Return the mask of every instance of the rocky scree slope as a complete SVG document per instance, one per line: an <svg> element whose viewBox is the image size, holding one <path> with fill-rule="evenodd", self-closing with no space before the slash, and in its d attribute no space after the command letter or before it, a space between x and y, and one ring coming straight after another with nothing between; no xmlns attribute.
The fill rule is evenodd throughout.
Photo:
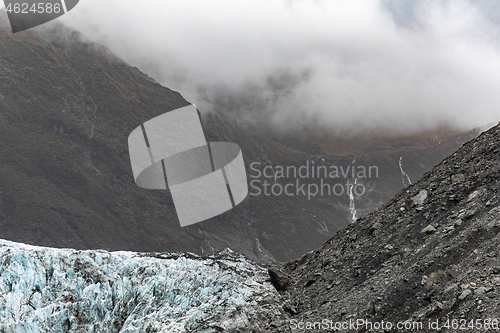
<svg viewBox="0 0 500 333"><path fill-rule="evenodd" d="M359 219L354 223L338 233L320 248L283 265L282 269L289 277L288 291L281 292L289 299L291 317L300 321L320 321L325 318L336 321L362 318L374 321L388 320L393 321L415 320L424 322L441 318L460 319L500 319L500 124L465 144L455 153L426 174L417 182L406 188L380 209Z"/></svg>

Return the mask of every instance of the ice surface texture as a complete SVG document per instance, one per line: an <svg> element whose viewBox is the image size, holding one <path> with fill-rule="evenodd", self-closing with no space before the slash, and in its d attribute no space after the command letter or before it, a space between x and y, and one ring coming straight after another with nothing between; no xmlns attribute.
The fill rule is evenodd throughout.
<svg viewBox="0 0 500 333"><path fill-rule="evenodd" d="M163 253L143 254L128 252L84 251L38 247L0 240L0 332L137 332L148 331L155 332L190 332L203 331L210 332L220 328L227 330L263 328L262 323L282 318L283 310L279 303L279 295L267 280L267 270L228 250L215 256L203 258L190 254Z"/></svg>

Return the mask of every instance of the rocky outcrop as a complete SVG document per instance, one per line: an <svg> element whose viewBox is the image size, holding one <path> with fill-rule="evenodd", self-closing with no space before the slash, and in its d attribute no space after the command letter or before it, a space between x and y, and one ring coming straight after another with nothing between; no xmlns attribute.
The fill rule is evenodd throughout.
<svg viewBox="0 0 500 333"><path fill-rule="evenodd" d="M283 273L276 269L269 269L268 271L269 277L270 275L271 282L278 292L279 291L285 291L288 287L289 281L289 277Z"/></svg>

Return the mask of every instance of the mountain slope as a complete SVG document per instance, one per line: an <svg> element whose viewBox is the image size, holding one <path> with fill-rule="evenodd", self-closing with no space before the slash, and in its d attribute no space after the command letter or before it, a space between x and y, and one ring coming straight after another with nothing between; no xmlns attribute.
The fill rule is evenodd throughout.
<svg viewBox="0 0 500 333"><path fill-rule="evenodd" d="M76 34L48 32L45 38L34 30L10 35L4 22L0 35L2 50L0 58L0 120L1 178L0 231L9 239L43 245L95 248L106 244L110 249L127 248L128 243L140 248L139 244L164 243L168 241L161 237L151 240L152 229L159 229L163 225L152 220L167 222L175 217L163 203L159 192L144 193L134 186L129 163L127 141L128 134L143 121L172 109L189 104L179 94L162 87L136 69L131 68L101 47L81 42ZM144 245L143 250L153 248Z"/></svg>
<svg viewBox="0 0 500 333"><path fill-rule="evenodd" d="M87 41L77 33L53 22L39 28L15 34L10 33L4 10L0 15L0 230L3 239L45 246L90 249L148 251L187 251L206 255L228 247L259 261L288 260L317 247L334 234L352 222L351 204L355 205L356 217L371 211L388 200L403 187L399 161L413 181L475 134L456 131L402 137L375 137L345 141L334 133L322 132L318 135L295 134L284 136L256 131L237 121L227 108L232 103L216 112L202 115L208 141L236 142L242 149L250 182L256 174L251 165L258 162L259 169L279 166L296 168L313 163L329 167L350 167L355 159L359 166L375 166L379 168L378 177L357 180L368 189L366 195L350 197L346 182L355 182L351 175L327 181L345 186L340 195L308 197L303 195L249 195L245 201L234 209L207 221L184 228L180 227L169 191L147 191L136 186L132 177L127 142L128 134L143 122L166 112L190 104L180 94L162 86L146 75L117 58L108 49ZM297 181L292 177L277 180L282 186ZM320 179L304 179L306 183L317 184Z"/></svg>
<svg viewBox="0 0 500 333"><path fill-rule="evenodd" d="M429 320L441 320L440 325L446 324L445 318L473 320L499 319L500 307L500 184L500 124L483 133L476 139L469 142L379 209L359 219L354 223L338 233L320 248L284 265L283 269L290 275L290 289L285 293L295 304L295 323L306 322L320 322L324 318L337 322L368 318L371 322L412 320L427 325ZM368 330L362 325L353 330L361 332ZM475 331L490 331L475 327ZM443 331L457 331L449 327Z"/></svg>

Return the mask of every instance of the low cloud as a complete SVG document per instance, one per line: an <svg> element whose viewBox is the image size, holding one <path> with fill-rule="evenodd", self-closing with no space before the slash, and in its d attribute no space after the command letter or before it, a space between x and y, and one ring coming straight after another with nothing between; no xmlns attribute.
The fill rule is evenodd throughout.
<svg viewBox="0 0 500 333"><path fill-rule="evenodd" d="M61 18L64 23L81 31L90 39L106 45L126 61L146 72L162 84L180 92L203 111L223 108L249 122L257 122L264 119L286 128L309 122L316 122L335 128L362 131L375 128L407 131L447 124L466 128L500 121L500 28L497 4L490 1L431 1L321 0L191 0L149 0L145 1L107 0L82 0L77 8Z"/></svg>

